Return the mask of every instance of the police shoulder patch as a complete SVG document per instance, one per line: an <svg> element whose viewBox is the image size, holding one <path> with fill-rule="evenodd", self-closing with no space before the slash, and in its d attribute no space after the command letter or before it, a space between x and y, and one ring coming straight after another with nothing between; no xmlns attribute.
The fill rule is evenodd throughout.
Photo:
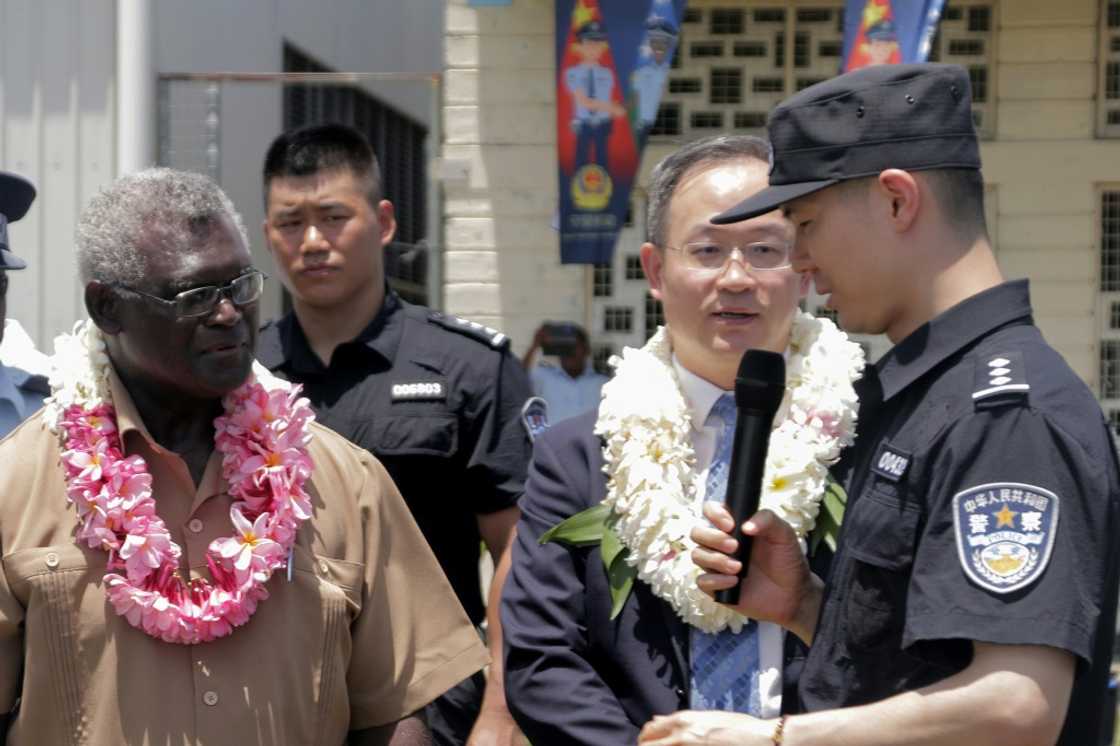
<svg viewBox="0 0 1120 746"><path fill-rule="evenodd" d="M999 482L972 487L955 495L952 502L954 528L959 557L963 570L970 580L980 587L998 594L1007 594L1029 586L1039 578L1049 562L1057 530L1060 498L1049 490L1033 485L1009 482Z"/></svg>
<svg viewBox="0 0 1120 746"><path fill-rule="evenodd" d="M996 397L1019 396L1026 396L1030 389L1021 351L1003 353L979 359L976 366L972 398L976 403Z"/></svg>
<svg viewBox="0 0 1120 746"><path fill-rule="evenodd" d="M429 321L449 330L471 337L496 349L500 349L509 345L509 337L503 333L479 323L437 311L430 311L428 315Z"/></svg>
<svg viewBox="0 0 1120 746"><path fill-rule="evenodd" d="M541 397L536 396L528 398L522 409L522 421L531 441L535 441L540 434L547 430L549 426L547 410L547 402Z"/></svg>

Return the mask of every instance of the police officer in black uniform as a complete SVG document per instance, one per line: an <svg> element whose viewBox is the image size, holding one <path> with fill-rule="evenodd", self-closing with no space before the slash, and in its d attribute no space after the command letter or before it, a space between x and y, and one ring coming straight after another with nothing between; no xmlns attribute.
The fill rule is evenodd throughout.
<svg viewBox="0 0 1120 746"><path fill-rule="evenodd" d="M392 476L472 621L479 626L486 615L478 574L480 539L485 541L497 565L519 515L516 504L522 492L531 445L520 414L531 390L505 335L481 325L405 302L385 284L382 255L395 229L392 203L381 199L377 161L362 134L341 125L321 125L282 134L270 146L263 171L267 211L264 229L273 256L292 298L294 311L261 330L258 354L262 363L281 376L302 383L320 421L376 455ZM441 698L427 713L437 743L464 743L478 714L485 683L480 673ZM478 727L513 730L499 690L487 694L486 713Z"/></svg>
<svg viewBox="0 0 1120 746"><path fill-rule="evenodd" d="M50 393L47 378L39 371L28 370L28 365L23 361L0 359L0 439L40 408L44 399ZM20 219L26 214L36 195L35 187L23 177L7 172L0 172L0 341L3 340L6 321L6 300L9 281L7 272L26 268L26 263L9 250L7 224Z"/></svg>
<svg viewBox="0 0 1120 746"><path fill-rule="evenodd" d="M756 541L740 607L746 613L778 621L812 645L799 685L799 714L768 723L744 717L723 725L743 744L1053 744L1091 746L1102 744L1106 687L1117 605L1120 470L1108 426L1093 395L1034 325L1026 280L1003 282L984 225L979 152L971 118L968 75L960 67L930 64L869 67L805 89L776 108L768 124L776 155L769 188L715 219L718 223L744 219L782 206L798 228L794 268L811 273L848 331L886 333L896 346L862 380L858 438L839 467L849 498L835 558L825 583L809 573L786 525L765 511L746 530L770 541ZM696 530L697 564L713 573L700 581L705 590L734 585L737 566L724 552L733 524L723 508L710 512L718 528ZM646 726L642 743L703 743L718 714L679 713Z"/></svg>

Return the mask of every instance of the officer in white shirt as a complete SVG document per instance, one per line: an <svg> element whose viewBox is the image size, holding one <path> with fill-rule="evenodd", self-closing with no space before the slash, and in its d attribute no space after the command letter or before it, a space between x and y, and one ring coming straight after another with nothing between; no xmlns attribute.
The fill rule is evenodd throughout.
<svg viewBox="0 0 1120 746"><path fill-rule="evenodd" d="M580 326L571 323L557 324L544 323L537 331L532 342L523 359L535 395L546 401L549 424L597 409L601 396L601 390L608 377L595 371L590 358L590 347L587 334ZM541 362L534 365L533 360L538 350L543 350L546 355L555 354L560 365Z"/></svg>
<svg viewBox="0 0 1120 746"><path fill-rule="evenodd" d="M35 197L35 188L26 180L14 174L0 171L0 438L4 437L21 422L40 408L49 391L45 371L36 364L37 356L22 330L14 322L6 323L6 301L9 278L7 272L26 268L26 263L9 251L7 224L23 218ZM7 346L3 344L6 330L9 338Z"/></svg>

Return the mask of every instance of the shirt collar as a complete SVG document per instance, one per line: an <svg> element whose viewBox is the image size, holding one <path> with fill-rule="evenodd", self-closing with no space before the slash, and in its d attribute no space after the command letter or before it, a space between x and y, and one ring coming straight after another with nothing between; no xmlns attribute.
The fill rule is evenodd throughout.
<svg viewBox="0 0 1120 746"><path fill-rule="evenodd" d="M403 303L394 291L386 287L383 304L375 317L349 344L362 344L389 362L393 361L400 343L403 327ZM280 332L282 347L294 370L305 373L320 372L326 368L313 351L295 314L291 313L280 322L281 326Z"/></svg>
<svg viewBox="0 0 1120 746"><path fill-rule="evenodd" d="M687 405L693 429L698 431L703 428L714 405L722 395L729 392L722 389L685 368L674 353L672 360L673 366L676 373Z"/></svg>
<svg viewBox="0 0 1120 746"><path fill-rule="evenodd" d="M126 388L116 372L114 366L110 364L108 371L108 379L113 406L116 414L118 432L123 444L124 436L131 431L139 434L153 446L158 449L158 445L147 429Z"/></svg>
<svg viewBox="0 0 1120 746"><path fill-rule="evenodd" d="M1028 281L1024 279L1004 283L967 298L920 327L891 349L875 366L882 389L883 400L887 401L908 387L935 367L971 343L1000 327L1014 323L1032 323Z"/></svg>

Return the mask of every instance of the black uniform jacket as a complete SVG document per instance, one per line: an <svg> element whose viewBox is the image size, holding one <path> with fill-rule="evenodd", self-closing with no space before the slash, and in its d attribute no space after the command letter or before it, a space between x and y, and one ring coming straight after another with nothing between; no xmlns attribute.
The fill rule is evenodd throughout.
<svg viewBox="0 0 1120 746"><path fill-rule="evenodd" d="M612 601L598 546L575 548L556 542L540 545L539 536L555 524L602 501L607 491L601 440L593 434L596 412L562 421L536 439L509 576L503 591L501 614L504 634L506 699L511 712L534 746L585 744L589 746L633 746L641 726L653 717L689 707L689 631L667 602L655 596L645 583L638 581L618 618L610 620ZM789 686L796 680L804 650L794 636L787 634L783 703L796 700Z"/></svg>
<svg viewBox="0 0 1120 746"><path fill-rule="evenodd" d="M515 506L522 493L531 446L520 412L530 394L528 380L503 333L404 301L390 290L377 317L352 341L339 346L326 367L312 351L294 313L264 327L258 345L259 360L278 375L302 384L320 422L377 456L392 477L473 623L479 624L485 616L478 571L480 540L476 516Z"/></svg>
<svg viewBox="0 0 1120 746"><path fill-rule="evenodd" d="M973 641L1057 647L1076 656L1078 666L1061 745L1098 745L1116 615L1120 480L1115 447L1097 400L1033 324L1026 280L1003 284L969 298L915 331L880 360L863 383L857 442L843 457L849 500L813 643L799 686L801 706L809 711L873 702L947 678L970 665Z"/></svg>

